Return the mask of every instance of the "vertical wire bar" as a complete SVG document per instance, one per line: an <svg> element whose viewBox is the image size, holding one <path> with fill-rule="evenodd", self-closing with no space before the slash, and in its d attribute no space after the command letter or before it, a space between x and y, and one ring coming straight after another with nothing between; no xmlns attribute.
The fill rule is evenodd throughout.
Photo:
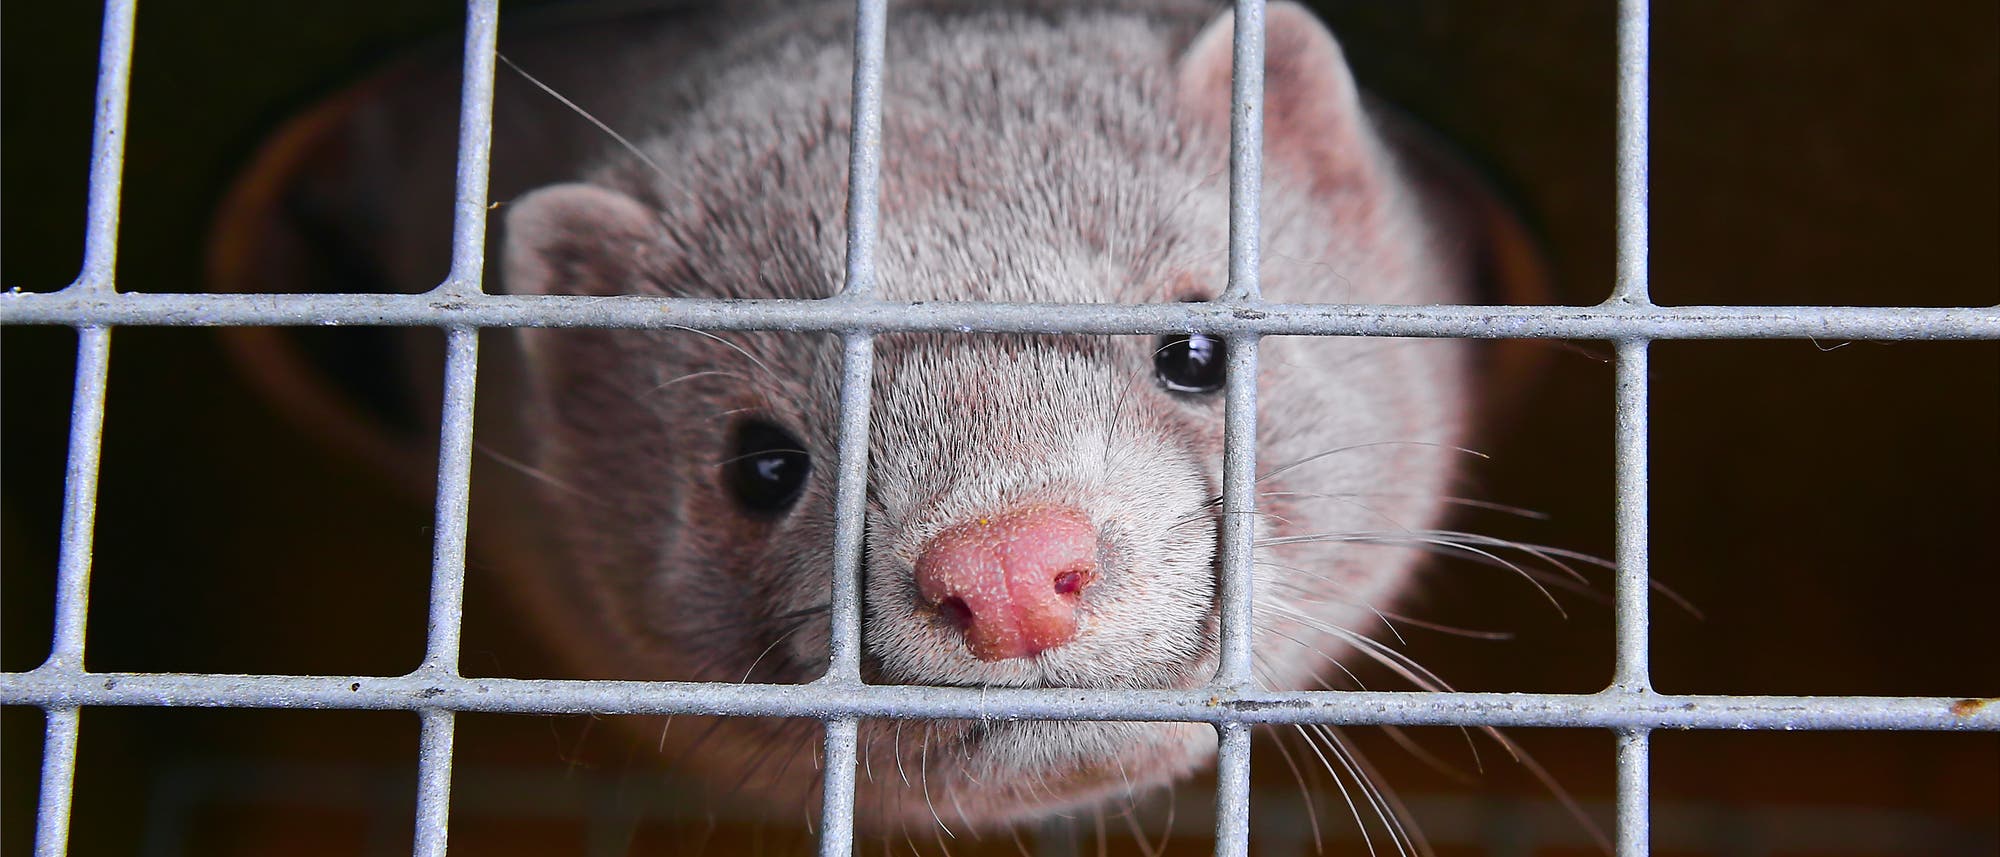
<svg viewBox="0 0 2000 857"><path fill-rule="evenodd" d="M82 670L111 330L103 327L78 328L79 344L65 480L64 512L58 559L53 640L44 669ZM122 189L123 158L137 0L111 0L106 4L101 39L93 141L88 190L84 260L78 277L69 288L90 291L113 291ZM58 857L67 851L81 713L74 707L45 708L46 726L35 836L37 857Z"/></svg>
<svg viewBox="0 0 2000 857"><path fill-rule="evenodd" d="M78 357L72 407L61 539L58 558L54 632L50 655L45 666L68 670L82 670L105 401L108 381L110 328L99 327L79 328Z"/></svg>
<svg viewBox="0 0 2000 857"><path fill-rule="evenodd" d="M1224 500L1220 528L1221 555L1219 588L1221 639L1220 664L1215 685L1226 690L1238 689L1253 683L1251 607L1254 594L1251 564L1255 535L1257 338L1244 336L1229 343L1225 410ZM1219 725L1216 836L1217 857L1242 857L1247 854L1249 807L1249 725L1227 721Z"/></svg>
<svg viewBox="0 0 2000 857"><path fill-rule="evenodd" d="M848 857L852 849L858 733L858 721L853 717L825 721L825 739L826 763L822 776L822 827L818 853L823 857Z"/></svg>
<svg viewBox="0 0 2000 857"><path fill-rule="evenodd" d="M454 326L448 330L435 511L434 552L427 647L424 668L450 677L458 674L464 591L478 350L477 329Z"/></svg>
<svg viewBox="0 0 2000 857"><path fill-rule="evenodd" d="M1645 857L1650 849L1649 789L1650 785L1650 731L1645 729L1618 731L1617 767L1618 771L1616 852L1619 857Z"/></svg>
<svg viewBox="0 0 2000 857"><path fill-rule="evenodd" d="M1613 687L1627 694L1650 694L1649 655L1648 459L1648 341L1636 340L1618 344L1616 383L1616 423L1617 509L1615 609L1617 655ZM1617 853L1622 857L1639 857L1649 851L1649 732L1641 728L1618 732Z"/></svg>
<svg viewBox="0 0 2000 857"><path fill-rule="evenodd" d="M433 567L426 654L421 670L443 678L458 676L462 627L472 445L478 354L478 331L467 326L447 330L447 349L436 496ZM438 291L472 295L483 291L488 187L490 179L492 108L498 20L498 0L468 0L455 197L451 272ZM422 857L442 857L447 849L452 761L455 739L455 713L447 709L421 709L421 727L414 853Z"/></svg>
<svg viewBox="0 0 2000 857"><path fill-rule="evenodd" d="M69 831L79 730L80 710L74 706L46 709L45 749L42 764L39 801L37 810L35 854L39 857L60 857L67 853L67 835Z"/></svg>
<svg viewBox="0 0 2000 857"><path fill-rule="evenodd" d="M1216 805L1217 809L1215 854L1219 857L1246 857L1249 848L1250 768L1251 727L1247 724L1233 721L1218 724L1219 744Z"/></svg>
<svg viewBox="0 0 2000 857"><path fill-rule="evenodd" d="M1221 639L1218 685L1238 687L1251 681L1250 600L1252 595L1250 565L1254 539L1257 347L1255 336L1243 336L1228 342L1223 515L1220 524L1222 578L1219 582ZM1226 300L1233 302L1253 302L1259 299L1261 158L1264 61L1264 4L1259 0L1236 2L1233 28L1229 268Z"/></svg>
<svg viewBox="0 0 2000 857"><path fill-rule="evenodd" d="M830 606L829 663L823 681L847 684L859 683L862 550L865 537L869 423L874 351L872 336L863 330L844 334L833 578ZM881 109L886 38L886 0L857 0L852 84L846 262L843 298L872 297L876 283L875 253L879 229L879 190L881 151ZM820 856L846 857L852 849L858 721L853 717L825 721L825 766L823 773Z"/></svg>
<svg viewBox="0 0 2000 857"><path fill-rule="evenodd" d="M473 294L482 292L491 155L492 107L498 20L498 0L468 0L460 114L460 134L457 158L451 271L439 290L459 294Z"/></svg>
<svg viewBox="0 0 2000 857"><path fill-rule="evenodd" d="M1263 0L1239 0L1235 2L1232 53L1230 229L1228 298L1233 301L1253 301L1260 296L1260 205L1265 63L1265 13Z"/></svg>
<svg viewBox="0 0 2000 857"><path fill-rule="evenodd" d="M1226 372L1222 514L1219 521L1220 563L1219 597L1220 652L1217 685L1237 689L1253 681L1252 605L1254 596L1252 568L1256 530L1256 476L1258 339L1252 335L1229 339Z"/></svg>
<svg viewBox="0 0 2000 857"><path fill-rule="evenodd" d="M879 188L882 134L881 117L886 35L886 0L857 0L852 88L849 190L847 211L848 225L845 295L852 297L870 297L876 281L875 259L876 239L879 228Z"/></svg>
<svg viewBox="0 0 2000 857"><path fill-rule="evenodd" d="M443 414L441 421L432 582L427 649L421 672L442 678L458 676L463 610L473 422L475 407L478 332L475 328L453 327L448 332ZM420 709L421 727L415 842L417 855L444 855L447 842L455 716L451 709Z"/></svg>
<svg viewBox="0 0 2000 857"><path fill-rule="evenodd" d="M50 654L42 669L82 670L102 432L108 376L110 329L90 326L79 330L79 348L70 433L61 540L58 559L54 632ZM80 716L76 707L51 707L45 710L47 720L36 833L37 857L54 857L65 853L72 802Z"/></svg>
<svg viewBox="0 0 2000 857"><path fill-rule="evenodd" d="M1615 397L1616 504L1615 663L1613 688L1629 694L1650 694L1649 612L1650 608L1649 528L1649 341L1629 340L1618 343ZM1649 119L1650 57L1648 0L1621 0L1618 28L1617 234L1617 278L1613 300L1649 306ZM1622 857L1639 857L1650 852L1650 733L1642 728L1618 732L1617 853Z"/></svg>
<svg viewBox="0 0 2000 857"><path fill-rule="evenodd" d="M829 663L825 679L840 682L859 682L861 549L865 533L869 399L872 386L873 342L869 334L856 332L844 335L838 480L836 494L835 568L831 597ZM876 280L875 253L879 229L878 193L881 149L881 95L886 37L886 0L858 0L856 12L850 150L846 276L842 296L852 298L872 296Z"/></svg>
<svg viewBox="0 0 2000 857"><path fill-rule="evenodd" d="M1615 546L1616 572L1614 592L1616 660L1613 685L1634 694L1650 692L1649 657L1649 466L1648 407L1649 342L1642 340L1619 342L1615 377L1616 535Z"/></svg>
<svg viewBox="0 0 2000 857"><path fill-rule="evenodd" d="M79 352L72 410L61 539L58 558L54 632L49 656L42 669L82 671L102 432L108 376L110 330L99 326L79 329ZM65 853L71 810L80 716L76 707L47 707L47 723L37 818L36 847L37 857L54 857Z"/></svg>
<svg viewBox="0 0 2000 857"><path fill-rule="evenodd" d="M137 0L110 0L106 3L100 51L100 64L87 204L84 261L79 277L71 287L91 291L108 291L115 288L114 273L121 204L123 155L127 125L127 108Z"/></svg>
<svg viewBox="0 0 2000 857"><path fill-rule="evenodd" d="M828 668L821 681L850 685L860 683L860 592L862 543L865 536L868 443L873 361L873 339L868 333L845 335L842 385L833 580L830 615ZM858 721L852 718L825 720L825 757L820 848L821 857L846 857L852 848Z"/></svg>
<svg viewBox="0 0 2000 857"><path fill-rule="evenodd" d="M451 779L455 732L455 713L447 709L424 709L420 711L421 728L414 854L418 857L444 857L447 848Z"/></svg>
<svg viewBox="0 0 2000 857"><path fill-rule="evenodd" d="M1618 28L1618 124L1616 148L1618 261L1614 299L1641 305L1650 304L1648 262L1649 242L1649 0L1621 0Z"/></svg>
<svg viewBox="0 0 2000 857"><path fill-rule="evenodd" d="M1251 616L1254 593L1251 563L1254 553L1257 419L1258 337L1248 334L1228 341L1223 482L1223 512L1220 522L1220 647L1217 685L1232 690L1254 682ZM1225 295L1228 302L1257 302L1260 298L1261 167L1264 97L1265 13L1263 0L1237 0L1234 10L1232 53L1229 273ZM1218 725L1218 761L1216 847L1217 857L1242 857L1249 852L1250 732L1247 723L1225 722Z"/></svg>
<svg viewBox="0 0 2000 857"><path fill-rule="evenodd" d="M873 360L873 339L866 333L844 335L836 496L835 559L830 607L829 661L824 680L840 683L858 682L861 644L860 613L860 588L862 551L866 533L866 500L868 481L868 449Z"/></svg>

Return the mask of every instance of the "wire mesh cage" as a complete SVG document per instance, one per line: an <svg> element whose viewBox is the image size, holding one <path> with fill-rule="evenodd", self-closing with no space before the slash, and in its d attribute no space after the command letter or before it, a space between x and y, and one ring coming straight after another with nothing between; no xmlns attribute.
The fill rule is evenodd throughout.
<svg viewBox="0 0 2000 857"><path fill-rule="evenodd" d="M819 854L852 853L859 722L869 719L987 719L1183 721L1213 726L1218 744L1214 853L1251 853L1250 732L1261 724L1546 727L1598 730L1616 737L1616 851L1648 854L1658 817L1649 798L1654 737L1661 730L1857 730L2000 731L2000 712L1984 700L1953 697L1698 695L1656 693L1650 671L1649 389L1654 342L1683 340L1956 341L2000 339L2000 311L1992 307L1663 306L1649 294L1649 13L1644 0L1621 2L1617 25L1616 284L1605 302L1582 307L1283 305L1259 294L1264 45L1263 2L1236 3L1227 287L1217 301L1171 305L951 303L898 303L875 297L887 9L883 0L857 3L845 284L840 296L823 300L599 299L491 294L483 288L499 4L472 1L466 23L451 273L427 293L254 295L135 292L119 288L118 226L136 12L133 0L111 0L104 16L83 270L67 289L0 295L0 323L75 328L78 341L50 657L37 668L0 675L0 702L47 712L35 838L37 854L66 854L82 711L107 706L414 711L421 720L415 793L415 854L444 854L452 810L455 724L468 713L801 717L823 723L824 798L815 823ZM665 325L706 331L807 330L839 337L843 354L829 669L805 694L790 685L473 677L462 668L474 400L482 329L518 327L642 328ZM1257 371L1262 337L1305 336L1592 340L1615 350L1615 672L1611 685L1595 693L1292 691L1260 688L1251 671L1251 514L1256 508ZM1191 691L991 689L870 685L861 680L861 590L870 399L876 337L899 332L1154 334L1201 332L1229 342L1220 550L1221 667L1213 685ZM260 675L90 671L83 667L98 480L113 331L123 327L311 326L409 326L442 330L445 348L426 645L422 665L404 675Z"/></svg>

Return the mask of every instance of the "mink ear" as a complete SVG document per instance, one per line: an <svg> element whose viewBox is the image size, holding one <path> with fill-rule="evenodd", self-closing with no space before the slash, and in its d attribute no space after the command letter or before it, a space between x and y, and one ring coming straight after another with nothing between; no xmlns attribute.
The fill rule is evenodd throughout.
<svg viewBox="0 0 2000 857"><path fill-rule="evenodd" d="M1307 171L1317 189L1358 181L1372 174L1376 154L1360 97L1339 44L1312 13L1293 2L1273 2L1266 8L1264 147L1267 155ZM1234 12L1224 12L1198 35L1183 54L1178 67L1180 105L1184 114L1226 136L1229 131Z"/></svg>
<svg viewBox="0 0 2000 857"><path fill-rule="evenodd" d="M588 184L572 183L544 187L514 201L506 210L502 273L507 291L519 294L566 294L611 295L658 292L644 273L646 259L657 251L661 228L655 213L623 193Z"/></svg>

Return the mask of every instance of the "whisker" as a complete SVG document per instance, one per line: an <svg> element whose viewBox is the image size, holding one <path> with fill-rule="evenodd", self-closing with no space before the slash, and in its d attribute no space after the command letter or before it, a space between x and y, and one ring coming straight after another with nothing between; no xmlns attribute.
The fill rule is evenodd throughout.
<svg viewBox="0 0 2000 857"><path fill-rule="evenodd" d="M1161 857L1161 852L1153 849L1151 841L1145 834L1143 827L1137 817L1137 811L1127 813L1125 818L1129 833L1141 851L1143 857Z"/></svg>
<svg viewBox="0 0 2000 857"><path fill-rule="evenodd" d="M562 481L547 472L504 454L484 442L474 440L474 449L496 462L544 484L596 505L603 506L604 501Z"/></svg>
<svg viewBox="0 0 2000 857"><path fill-rule="evenodd" d="M1389 615L1366 602L1350 601L1329 601L1325 599L1315 599L1317 603L1336 603L1359 607L1372 613L1397 640L1398 644L1407 645L1400 632L1390 620ZM1315 574L1300 567L1253 559L1253 566L1288 570L1300 575L1312 577L1324 581L1324 576ZM1302 594L1313 595L1317 594L1295 584L1279 579L1259 582L1260 583L1294 591ZM1282 605L1274 602L1270 606L1275 609ZM1253 604L1253 609L1260 605Z"/></svg>
<svg viewBox="0 0 2000 857"><path fill-rule="evenodd" d="M1313 840L1315 854L1324 853L1324 844L1321 829L1317 817L1316 804L1302 772L1283 740L1286 733L1280 730L1274 732L1272 743L1276 748L1300 788L1301 799L1306 811ZM1257 668L1266 687L1274 687L1278 685L1268 671L1259 664Z"/></svg>
<svg viewBox="0 0 2000 857"><path fill-rule="evenodd" d="M1258 497L1275 497L1286 496L1312 499L1317 498L1330 499L1356 497L1412 498L1431 499L1453 505L1495 511L1527 519L1547 521L1551 519L1550 514L1527 508L1457 496L1424 494L1405 492L1341 492L1337 493L1319 492L1268 491L1258 493Z"/></svg>
<svg viewBox="0 0 2000 857"><path fill-rule="evenodd" d="M684 382L705 377L725 377L737 379L747 384L755 383L749 377L738 373L725 370L703 370L684 374L661 383L647 390L645 395L654 395L660 393L673 386Z"/></svg>
<svg viewBox="0 0 2000 857"><path fill-rule="evenodd" d="M764 617L757 617L731 622L703 626L690 630L692 634L705 635L747 626L775 622L780 623L805 620L828 612L830 608L826 603L815 606Z"/></svg>
<svg viewBox="0 0 2000 857"><path fill-rule="evenodd" d="M1325 598L1323 593L1283 579L1258 580L1259 588L1268 586L1306 596L1318 603L1332 603L1360 607L1376 614L1400 641L1406 643L1396 631L1395 625L1405 625L1462 638L1496 641L1512 640L1517 635L1512 632L1480 630L1444 624L1398 612L1382 609L1361 601ZM1257 560L1254 565L1282 568L1321 580L1337 588L1347 589L1321 575L1296 566L1279 565Z"/></svg>
<svg viewBox="0 0 2000 857"><path fill-rule="evenodd" d="M1363 634L1299 614L1295 618L1302 624L1348 643L1356 652L1381 664L1421 689L1432 691L1449 691L1453 689L1447 682L1409 656Z"/></svg>
<svg viewBox="0 0 2000 857"><path fill-rule="evenodd" d="M1374 441L1340 447L1313 454L1276 467L1258 476L1255 481L1259 483L1308 464L1338 454L1377 447L1401 445L1429 447L1444 450L1453 451L1490 460L1491 456L1473 449L1454 445L1423 441Z"/></svg>
<svg viewBox="0 0 2000 857"><path fill-rule="evenodd" d="M1487 550L1442 536L1424 536L1421 531L1416 533L1326 533L1276 537L1258 542L1258 546L1328 542L1341 542L1423 548L1435 548L1437 552L1458 552L1484 558L1496 566L1511 570L1532 584L1565 620L1569 614L1542 582L1540 578L1521 566Z"/></svg>
<svg viewBox="0 0 2000 857"><path fill-rule="evenodd" d="M1129 379L1115 401L1112 412L1107 421L1105 454L1102 462L1107 466L1110 464L1112 451L1117 445L1112 442L1115 437L1118 424L1124 413L1125 407L1133 392L1143 380L1147 380L1147 376L1141 373ZM1169 346L1161 346L1152 353L1156 359Z"/></svg>
<svg viewBox="0 0 2000 857"><path fill-rule="evenodd" d="M1302 648L1321 657L1343 673L1361 689L1366 689L1361 680L1342 663L1338 659L1305 641L1284 632L1266 628L1265 630L1284 638L1298 645Z"/></svg>
<svg viewBox="0 0 2000 857"><path fill-rule="evenodd" d="M1367 851L1371 856L1376 854L1373 838L1345 782L1341 779L1332 762L1314 739L1314 733L1308 728L1309 724L1293 724L1304 739L1307 746L1321 762L1332 781L1336 790L1348 808Z"/></svg>
<svg viewBox="0 0 2000 857"><path fill-rule="evenodd" d="M1579 823L1603 852L1609 854L1613 852L1613 844L1603 829L1582 807L1570 793L1559 784L1553 775L1521 747L1495 727L1483 727L1482 731L1508 751L1515 761L1531 773L1557 800L1567 813Z"/></svg>
<svg viewBox="0 0 2000 857"><path fill-rule="evenodd" d="M779 635L755 658L737 683L747 683L756 668L763 660L767 656L801 627L805 624L801 621L790 629Z"/></svg>
<svg viewBox="0 0 2000 857"><path fill-rule="evenodd" d="M1423 446L1449 450L1488 459L1489 455L1469 448L1423 441L1376 441L1339 447L1304 457L1274 468L1256 477L1255 483L1260 484L1267 480L1315 461L1346 452L1382 446L1397 445ZM1220 493L1209 497L1190 517L1197 516L1202 512L1219 506L1224 501ZM1449 500L1462 500L1467 505L1482 505L1480 501L1472 501L1461 498L1443 498ZM1287 492L1269 492L1258 496L1278 496ZM1540 514L1520 509L1525 516L1534 517ZM1511 508L1492 504L1493 508L1506 509ZM1330 494L1321 496L1339 496Z"/></svg>
<svg viewBox="0 0 2000 857"><path fill-rule="evenodd" d="M712 462L710 466L721 467L737 462L759 457L773 453L793 453L810 456L810 453L806 450L794 448L769 448Z"/></svg>
<svg viewBox="0 0 2000 857"><path fill-rule="evenodd" d="M1008 825L1007 831L1014 836L1014 849L1020 852L1020 857L1034 857L1034 853L1028 850L1028 844L1020 838L1020 829L1022 829L1022 825Z"/></svg>
<svg viewBox="0 0 2000 857"><path fill-rule="evenodd" d="M904 754L902 753L900 743L902 728L906 721L897 719L896 724L893 753L896 760L898 772L906 791L910 788L911 784L903 763Z"/></svg>
<svg viewBox="0 0 2000 857"><path fill-rule="evenodd" d="M753 407L744 407L740 408L731 408L715 412L707 417L706 421L712 423L740 414L754 413L758 410Z"/></svg>
<svg viewBox="0 0 2000 857"><path fill-rule="evenodd" d="M665 325L664 328L680 330L698 335L722 345L736 352L757 367L774 380L784 380L781 376L763 361L738 344L711 332L690 327L675 325Z"/></svg>
<svg viewBox="0 0 2000 857"><path fill-rule="evenodd" d="M1446 762L1439 756L1422 747L1404 728L1392 725L1381 725L1380 729L1413 757L1434 771L1463 785L1468 785L1476 780L1476 776L1464 772ZM1476 771L1483 773L1484 768L1478 755L1476 744L1472 741L1470 731L1461 726L1458 730L1465 737L1472 754Z"/></svg>
<svg viewBox="0 0 2000 857"><path fill-rule="evenodd" d="M956 835L942 820L938 813L929 788L927 765L928 750L931 743L933 728L932 723L926 721L924 738L920 744L919 779L928 809L941 830L956 839Z"/></svg>
<svg viewBox="0 0 2000 857"><path fill-rule="evenodd" d="M537 88L555 99L601 130L647 166L660 178L672 180L662 166L647 155L636 145L585 109L523 69L504 54L496 52L496 58Z"/></svg>
<svg viewBox="0 0 2000 857"><path fill-rule="evenodd" d="M1347 743L1339 731L1327 726L1321 726L1342 739L1343 748L1367 782L1377 801L1378 811L1385 821L1410 849L1423 857L1435 857L1434 851L1414 820L1407 807L1365 755L1356 748Z"/></svg>
<svg viewBox="0 0 2000 857"><path fill-rule="evenodd" d="M1008 829L1013 841L1017 848L1018 853L1023 857L1035 857L1022 838L1021 831L1022 825L1010 825Z"/></svg>

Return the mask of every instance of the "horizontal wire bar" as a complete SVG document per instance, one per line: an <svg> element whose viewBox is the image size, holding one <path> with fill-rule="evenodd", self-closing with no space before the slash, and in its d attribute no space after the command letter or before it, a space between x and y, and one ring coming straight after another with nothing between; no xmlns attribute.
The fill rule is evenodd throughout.
<svg viewBox="0 0 2000 857"><path fill-rule="evenodd" d="M2000 700L1935 697L1843 697L1665 695L1611 690L1590 694L1310 691L1097 689L799 685L485 678L452 679L422 674L392 677L126 673L85 673L46 666L32 671L0 674L0 703L56 707L87 705L311 709L419 710L433 708L467 712L538 714L693 714L772 717L1013 720L1089 720L1631 728L1833 730L2000 731Z"/></svg>
<svg viewBox="0 0 2000 857"><path fill-rule="evenodd" d="M1677 306L1442 306L1267 304L1252 308L1198 302L1135 305L960 302L898 302L867 299L738 301L632 296L292 294L0 293L0 324L179 326L316 326L685 328L732 330L992 332L1130 334L1188 331L1217 334L1398 336L1440 338L1675 339L2000 340L2000 307Z"/></svg>

